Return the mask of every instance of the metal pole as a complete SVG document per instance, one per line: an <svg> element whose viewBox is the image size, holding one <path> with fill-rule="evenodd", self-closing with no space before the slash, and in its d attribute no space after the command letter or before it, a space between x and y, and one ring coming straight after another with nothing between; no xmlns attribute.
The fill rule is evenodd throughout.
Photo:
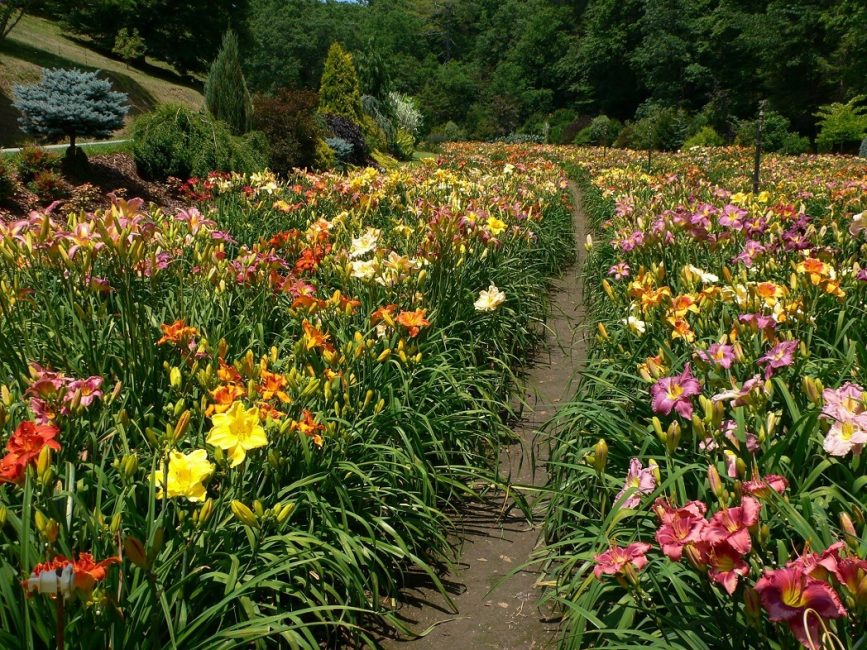
<svg viewBox="0 0 867 650"><path fill-rule="evenodd" d="M760 103L758 118L756 125L755 152L752 191L754 195L759 193L761 157L762 153L762 136L764 116L764 108L765 102L763 99Z"/></svg>

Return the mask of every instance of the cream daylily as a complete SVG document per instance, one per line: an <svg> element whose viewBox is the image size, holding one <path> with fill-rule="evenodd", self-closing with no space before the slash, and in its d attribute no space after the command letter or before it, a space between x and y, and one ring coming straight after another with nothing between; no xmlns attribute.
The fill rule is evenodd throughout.
<svg viewBox="0 0 867 650"><path fill-rule="evenodd" d="M488 312L495 311L499 306L505 302L506 296L504 292L499 289L492 283L487 290L480 291L478 299L474 302L474 306L477 311Z"/></svg>

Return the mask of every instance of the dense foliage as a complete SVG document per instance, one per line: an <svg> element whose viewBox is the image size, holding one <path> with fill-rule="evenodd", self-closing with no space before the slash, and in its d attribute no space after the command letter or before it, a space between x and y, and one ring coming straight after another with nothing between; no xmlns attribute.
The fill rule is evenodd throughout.
<svg viewBox="0 0 867 650"><path fill-rule="evenodd" d="M542 125L557 109L570 109L589 119L601 113L625 122L644 105L683 109L699 119L687 137L707 125L730 142L738 120L755 118L759 99L790 121L794 131L815 139L815 116L820 106L867 93L867 48L863 48L863 25L867 23L867 4L857 0L588 0L567 3L559 0L370 0L363 2L304 0L230 0L171 3L166 0L107 0L71 4L48 0L37 4L76 29L110 48L121 28L139 30L149 54L185 69L204 71L218 51L220 36L231 26L241 35L242 61L254 92L270 92L282 87L318 90L328 49L336 40L353 53L361 70L361 93L381 98L391 89L419 98L427 133L451 121L475 138L492 138L520 130L541 134ZM584 124L575 129L564 143L570 143Z"/></svg>
<svg viewBox="0 0 867 650"><path fill-rule="evenodd" d="M316 155L317 145L322 136L320 127L315 117L315 113L319 103L317 94L311 91L293 91L281 88L274 96L257 95L254 100L254 126L266 136L269 151L268 164L270 169L281 175L288 175L294 168L303 169L312 169L316 164Z"/></svg>

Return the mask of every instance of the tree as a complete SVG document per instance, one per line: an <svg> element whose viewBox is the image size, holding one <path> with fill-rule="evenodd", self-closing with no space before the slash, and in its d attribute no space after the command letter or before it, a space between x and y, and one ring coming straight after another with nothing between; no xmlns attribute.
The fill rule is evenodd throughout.
<svg viewBox="0 0 867 650"><path fill-rule="evenodd" d="M234 134L239 135L250 130L252 118L252 102L240 64L237 36L231 30L224 35L221 49L211 66L205 85L204 91L206 107L214 117L227 123Z"/></svg>
<svg viewBox="0 0 867 650"><path fill-rule="evenodd" d="M320 112L324 114L337 115L348 119L356 123L360 123L362 119L361 98L358 79L351 54L345 51L339 43L334 42L328 52L320 86Z"/></svg>
<svg viewBox="0 0 867 650"><path fill-rule="evenodd" d="M32 4L32 0L0 0L0 42L4 39L18 23L23 16L28 6Z"/></svg>
<svg viewBox="0 0 867 650"><path fill-rule="evenodd" d="M67 156L74 159L76 138L80 136L89 137L106 137L121 126L129 107L126 94L112 90L111 83L98 77L96 72L87 72L76 69L43 69L42 81L29 85L17 85L13 88L14 106L22 113L18 123L23 131L32 136L50 138L68 137L70 143Z"/></svg>
<svg viewBox="0 0 867 650"><path fill-rule="evenodd" d="M117 34L112 52L123 60L128 68L131 61L140 60L144 55L146 51L146 46L144 40L141 36L136 28L129 30L123 27Z"/></svg>

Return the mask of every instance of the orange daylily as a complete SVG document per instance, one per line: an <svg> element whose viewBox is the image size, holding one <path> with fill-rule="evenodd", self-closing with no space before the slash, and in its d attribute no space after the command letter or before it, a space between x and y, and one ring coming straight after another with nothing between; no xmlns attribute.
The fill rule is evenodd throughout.
<svg viewBox="0 0 867 650"><path fill-rule="evenodd" d="M401 311L397 318L397 323L408 329L409 337L413 338L418 335L421 328L429 326L430 322L425 318L426 314L426 309L420 309L413 311Z"/></svg>
<svg viewBox="0 0 867 650"><path fill-rule="evenodd" d="M199 330L194 327L187 326L184 320L177 320L170 324L161 324L160 328L164 335L157 341L157 346L168 343L179 346L182 346L190 341L194 337L199 335Z"/></svg>

